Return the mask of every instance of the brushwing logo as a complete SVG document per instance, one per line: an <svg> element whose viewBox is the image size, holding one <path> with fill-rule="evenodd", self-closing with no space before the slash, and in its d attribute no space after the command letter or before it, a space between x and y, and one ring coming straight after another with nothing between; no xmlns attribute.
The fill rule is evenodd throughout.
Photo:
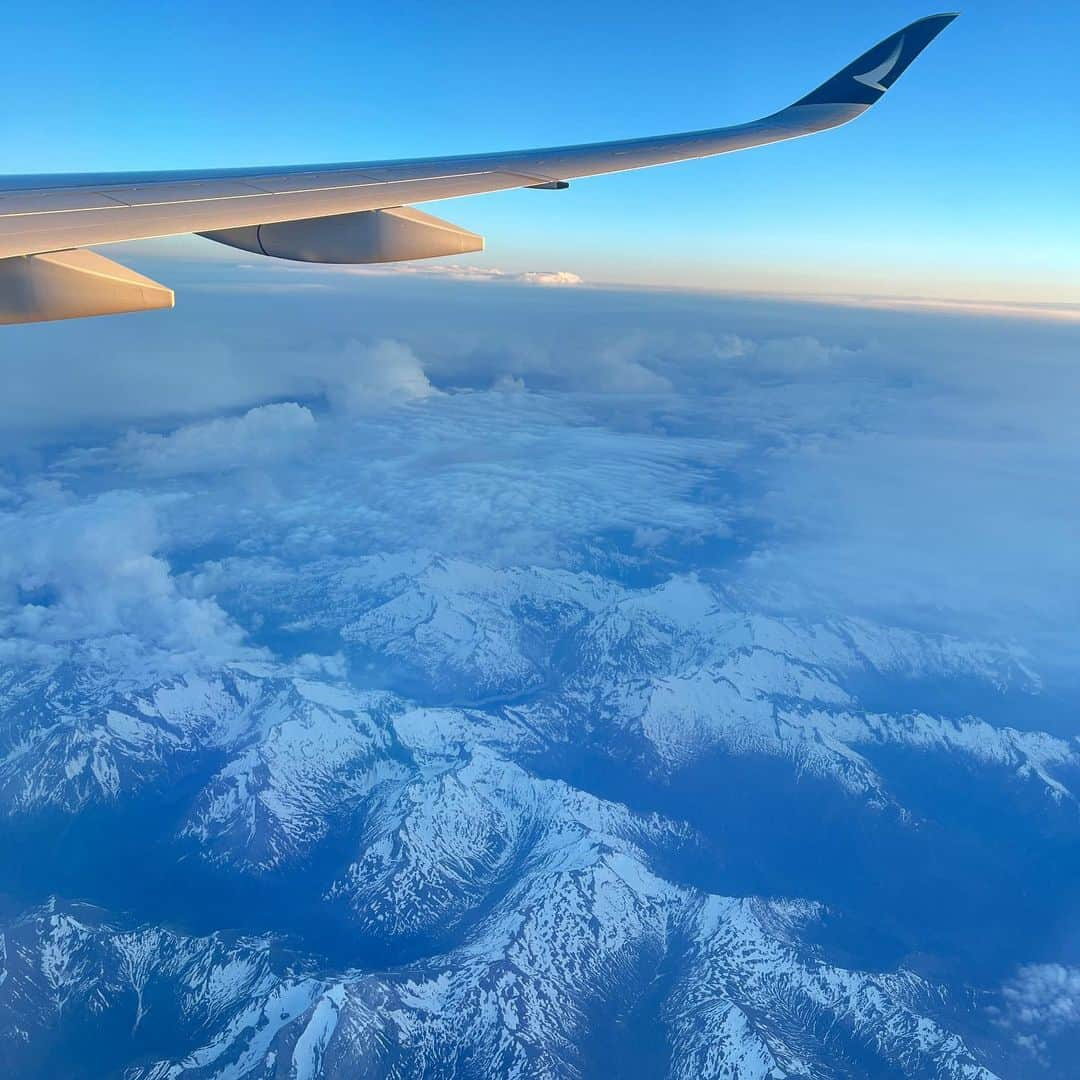
<svg viewBox="0 0 1080 1080"><path fill-rule="evenodd" d="M895 67L903 51L905 37L902 35L899 40L894 51L884 62L867 72L852 76L856 81L870 88L884 93L888 88L881 84L881 80L889 75Z"/></svg>

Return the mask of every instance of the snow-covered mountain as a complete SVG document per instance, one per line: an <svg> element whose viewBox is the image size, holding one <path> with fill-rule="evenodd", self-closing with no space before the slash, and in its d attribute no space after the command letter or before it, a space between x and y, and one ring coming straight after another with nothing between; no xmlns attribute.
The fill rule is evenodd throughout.
<svg viewBox="0 0 1080 1080"><path fill-rule="evenodd" d="M1080 832L1080 740L1041 730L1032 719L1044 691L1030 661L1017 650L852 620L811 623L747 608L719 586L691 573L646 588L567 569L497 567L414 553L288 566L260 557L202 565L190 588L211 593L248 629L266 658L205 664L141 680L77 658L12 667L0 683L0 855L20 864L4 891L0 985L0 1063L8 1075L56 1075L59 1060L82 1061L83 1075L136 1078L673 1076L747 1078L897 1076L977 1078L1015 1074L1016 1049L996 1007L1005 969L1023 960L1032 920L1059 918L1071 894L1051 898ZM1046 898L1025 914L1008 889L1026 874ZM995 961L973 963L971 934L993 937ZM1001 833L1001 821L1039 824Z"/></svg>
<svg viewBox="0 0 1080 1080"><path fill-rule="evenodd" d="M98 1075L123 1067L131 1078L469 1075L574 1076L598 1072L613 1046L628 1064L644 1033L633 1031L646 1001L671 1042L662 1055L674 1076L738 1075L751 1077L861 1075L863 1070L915 1072L987 1080L994 1076L938 1018L952 1008L944 991L908 973L881 975L833 967L799 941L801 929L819 915L813 904L696 896L655 878L637 859L594 840L580 839L549 849L542 868L526 876L457 948L392 971L325 971L310 960L287 955L270 938L194 937L154 927L120 927L103 920L99 911L50 903L2 926L0 1062L14 1075L58 1067L57 1044L80 1065L64 1075Z"/></svg>

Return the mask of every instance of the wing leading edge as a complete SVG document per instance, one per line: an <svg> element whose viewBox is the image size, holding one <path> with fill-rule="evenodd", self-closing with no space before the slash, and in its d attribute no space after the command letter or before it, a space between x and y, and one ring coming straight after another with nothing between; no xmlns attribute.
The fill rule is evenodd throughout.
<svg viewBox="0 0 1080 1080"><path fill-rule="evenodd" d="M956 14L942 14L921 19L879 43L809 94L777 113L743 125L670 135L548 149L406 161L178 173L0 178L0 322L34 321L163 306L159 294L126 288L95 312L80 291L80 262L65 264L62 278L50 271L48 302L36 305L37 257L106 243L195 232L233 246L286 258L320 262L397 261L478 249L481 238L419 211L400 210L408 204L524 187L563 187L569 180L723 154L813 134L850 122L875 104ZM125 308L123 297L152 296L153 300ZM101 292L102 267L93 270L92 289ZM63 303L64 288L72 295L70 304Z"/></svg>

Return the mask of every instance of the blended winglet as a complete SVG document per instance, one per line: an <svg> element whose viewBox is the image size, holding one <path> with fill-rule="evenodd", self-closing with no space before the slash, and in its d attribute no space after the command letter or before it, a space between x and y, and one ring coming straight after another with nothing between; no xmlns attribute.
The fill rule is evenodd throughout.
<svg viewBox="0 0 1080 1080"><path fill-rule="evenodd" d="M793 104L797 106L810 105L873 105L900 77L926 47L956 18L958 13L945 13L922 18L890 36L861 56L808 95Z"/></svg>

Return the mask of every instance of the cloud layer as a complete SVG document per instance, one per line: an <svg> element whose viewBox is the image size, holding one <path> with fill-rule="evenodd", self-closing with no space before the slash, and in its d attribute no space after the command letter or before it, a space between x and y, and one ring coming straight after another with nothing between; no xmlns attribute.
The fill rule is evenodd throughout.
<svg viewBox="0 0 1080 1080"><path fill-rule="evenodd" d="M241 648L243 635L219 610L187 604L185 576L211 553L283 554L290 558L417 548L523 564L603 565L613 572L661 575L674 565L712 574L755 603L787 611L872 615L930 629L1017 641L1067 674L1076 648L1080 442L1073 403L1080 398L1076 328L715 300L674 295L504 289L376 278L350 279L275 303L207 281L193 317L15 335L13 394L0 404L9 438L2 557L8 631L54 646L81 624L91 634L142 633L165 648L167 631L217 650ZM136 620L138 590L149 596L145 624Z"/></svg>

